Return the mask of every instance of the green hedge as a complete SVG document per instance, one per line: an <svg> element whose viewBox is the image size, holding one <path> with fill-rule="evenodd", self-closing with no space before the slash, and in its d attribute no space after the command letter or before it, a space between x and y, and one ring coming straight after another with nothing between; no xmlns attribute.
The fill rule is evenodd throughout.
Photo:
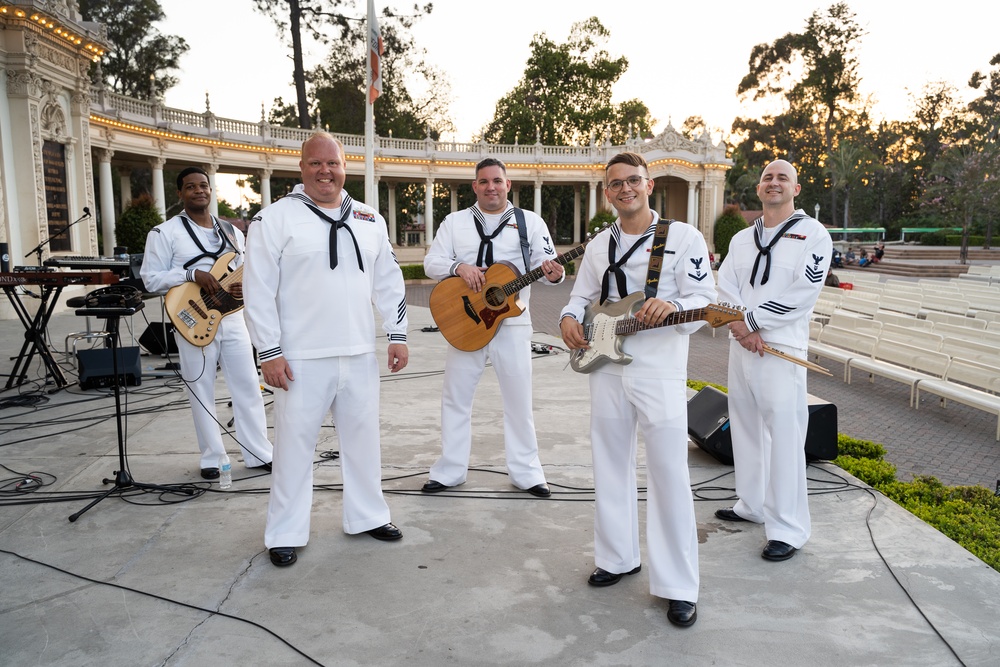
<svg viewBox="0 0 1000 667"><path fill-rule="evenodd" d="M412 280L427 279L424 269L423 264L408 264L400 266L403 274L404 280Z"/></svg>

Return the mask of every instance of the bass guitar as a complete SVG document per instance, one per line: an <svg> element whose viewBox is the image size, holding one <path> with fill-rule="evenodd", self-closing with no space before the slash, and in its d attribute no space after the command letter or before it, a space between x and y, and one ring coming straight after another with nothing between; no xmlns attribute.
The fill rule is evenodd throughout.
<svg viewBox="0 0 1000 667"><path fill-rule="evenodd" d="M242 282L243 265L231 270L229 266L236 256L236 252L229 252L219 257L209 272L217 279L222 289L210 294L195 282L188 282L171 288L164 297L166 313L175 328L176 332L193 345L203 347L209 345L215 338L219 324L224 317L243 308L243 300L235 297L228 291L228 287Z"/></svg>
<svg viewBox="0 0 1000 667"><path fill-rule="evenodd" d="M589 347L572 351L570 361L572 369L581 373L589 373L609 362L624 365L631 363L632 357L622 351L623 338L641 331L703 320L714 328L743 319L743 313L737 309L713 304L700 308L671 313L658 325L646 325L633 317L646 299L644 292L635 292L616 302L603 305L593 304L585 309L583 328Z"/></svg>
<svg viewBox="0 0 1000 667"><path fill-rule="evenodd" d="M504 319L520 315L525 307L518 297L520 290L541 278L543 273L540 267L521 275L518 269L510 262L498 262L488 267L484 274L485 284L479 293L472 291L461 277L455 276L443 280L434 287L429 298L429 305L433 319L446 340L459 350L473 351L483 348L491 341ZM584 253L586 242L553 259L560 264L564 265Z"/></svg>

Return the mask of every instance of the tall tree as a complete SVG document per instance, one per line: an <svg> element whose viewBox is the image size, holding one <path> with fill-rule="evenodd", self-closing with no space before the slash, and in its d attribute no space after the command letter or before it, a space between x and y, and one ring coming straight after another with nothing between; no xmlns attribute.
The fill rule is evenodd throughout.
<svg viewBox="0 0 1000 667"><path fill-rule="evenodd" d="M961 262L967 262L968 238L975 222L992 221L1000 212L1000 150L995 144L979 148L963 143L947 148L935 164L932 173L932 179L927 188L925 198L928 205L938 209L954 224L962 228ZM987 238L991 236L991 226L987 226Z"/></svg>
<svg viewBox="0 0 1000 667"><path fill-rule="evenodd" d="M741 81L737 90L738 95L752 99L778 101L786 111L764 120L774 121L786 116L794 127L802 127L802 121L808 119L821 128L822 152L816 165L821 165L833 153L839 135L859 112L859 63L856 50L864 32L847 4L841 2L830 6L825 12L815 11L806 22L805 30L800 33L789 33L769 44L759 44L752 49L749 64L749 71ZM830 188L832 213L836 217L836 189ZM734 123L734 131L745 129ZM737 119L743 125L746 119Z"/></svg>
<svg viewBox="0 0 1000 667"><path fill-rule="evenodd" d="M855 188L865 182L876 167L874 156L865 146L848 141L842 141L829 156L827 167L832 179L832 187L844 193L843 220L843 226L846 230L849 226L851 195Z"/></svg>
<svg viewBox="0 0 1000 667"><path fill-rule="evenodd" d="M106 54L101 69L106 83L116 92L134 97L161 96L179 80L169 72L178 68L180 57L190 49L183 37L161 34L153 24L164 19L165 15L158 0L80 0L79 7L83 20L97 22L106 26L112 50Z"/></svg>
<svg viewBox="0 0 1000 667"><path fill-rule="evenodd" d="M502 143L532 143L536 141L549 145L586 145L593 140L623 143L631 130L633 136L649 136L653 122L647 107L640 100L630 100L618 105L611 104L612 87L628 68L626 57L612 58L602 46L611 34L595 16L572 26L568 40L564 43L553 42L545 33L536 34L531 41L531 51L521 81L497 102L493 119L483 129L482 136L487 141Z"/></svg>
<svg viewBox="0 0 1000 667"><path fill-rule="evenodd" d="M1000 138L1000 52L989 61L994 70L986 74L978 70L974 72L969 82L969 87L982 93L979 97L968 104L968 123L965 134L968 138L981 141L997 142Z"/></svg>

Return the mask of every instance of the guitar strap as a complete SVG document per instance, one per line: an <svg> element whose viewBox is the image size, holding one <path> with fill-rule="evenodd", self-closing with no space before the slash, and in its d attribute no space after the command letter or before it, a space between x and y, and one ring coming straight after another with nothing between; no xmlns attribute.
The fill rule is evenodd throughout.
<svg viewBox="0 0 1000 667"><path fill-rule="evenodd" d="M655 297L657 292L660 275L662 268L663 256L665 248L669 227L675 220L660 220L657 224L652 246L649 261L644 291L645 295L647 299Z"/></svg>
<svg viewBox="0 0 1000 667"><path fill-rule="evenodd" d="M224 252L228 242L238 254L240 252L235 242L235 238L231 229L225 231L221 226L221 221L212 215L213 225L220 237L220 247L213 251L207 249L202 243L199 237L192 228L193 223L184 215L179 214L186 231L197 246L202 252L184 264L183 267L186 270L199 261L207 257L211 258L214 260L218 259Z"/></svg>
<svg viewBox="0 0 1000 667"><path fill-rule="evenodd" d="M517 224L523 260L526 274L530 269L529 259L530 253L530 248L527 236L526 222L523 210L519 208L515 207L514 214Z"/></svg>

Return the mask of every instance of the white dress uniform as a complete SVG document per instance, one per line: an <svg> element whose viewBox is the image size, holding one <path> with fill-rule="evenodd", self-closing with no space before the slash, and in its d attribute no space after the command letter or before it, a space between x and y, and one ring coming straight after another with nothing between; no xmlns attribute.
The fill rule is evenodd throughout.
<svg viewBox="0 0 1000 667"><path fill-rule="evenodd" d="M445 366L441 412L442 454L430 469L430 478L449 487L466 482L472 444L471 419L474 395L488 360L492 362L502 395L504 411L504 436L507 470L513 485L524 490L546 482L540 462L532 408L532 373L530 353L531 323L528 307L531 287L527 286L518 294L525 308L521 315L504 320L493 339L482 349L468 352L449 346ZM481 238L476 226L473 208L484 224L483 229L488 236L503 226L492 241L492 260L511 262L522 274L526 272L513 206L509 203L501 214L487 214L478 209L478 205L448 215L442 223L424 260L425 273L429 278L440 280L454 275L458 264L476 265L480 254ZM529 211L524 211L529 251L529 270L556 256L547 227L541 218Z"/></svg>
<svg viewBox="0 0 1000 667"><path fill-rule="evenodd" d="M236 439L242 449L245 463L249 467L261 466L272 461L272 444L268 441L265 410L252 347L242 312L234 312L222 319L213 342L204 347L194 346L175 332L182 374L187 389L201 455L200 468L220 467L220 460L225 452L215 408L216 365L221 366L226 383L232 397ZM213 218L213 227L207 230L181 214L157 226L148 234L140 274L147 289L152 292L164 292L172 287L193 281L195 270L210 271L218 255L237 250L236 266L243 263L244 241L242 232Z"/></svg>
<svg viewBox="0 0 1000 667"><path fill-rule="evenodd" d="M275 391L275 457L265 536L266 548L305 546L309 536L315 446L325 414L332 412L338 435L343 483L343 530L353 535L390 523L390 512L382 494L381 476L378 366L375 353L375 328L372 304L378 307L389 342L406 343L407 321L403 278L388 237L385 221L374 209L354 201L344 191L341 209L323 211L331 218L344 221L345 229L337 229L337 267L331 270L330 225L310 210L301 184L291 194L261 211L251 226L244 280L244 290L248 327L263 362L283 355L294 375L287 391Z"/></svg>
<svg viewBox="0 0 1000 667"><path fill-rule="evenodd" d="M624 339L622 350L634 358L630 365L606 364L590 374L591 406L591 432L596 499L595 518L595 565L611 573L626 573L640 565L636 467L637 447L637 426L642 429L646 449L647 523L646 533L651 594L668 599L697 602L699 586L697 530L688 465L687 405L686 386L689 334L705 323L701 321L639 332ZM656 296L683 310L701 308L715 301L716 293L704 238L693 226L674 221L669 228ZM618 260L643 236L625 235L617 221L610 229L601 232L589 243L569 302L562 312L582 322L585 307L598 299L609 260L609 243L614 243ZM644 289L657 217L653 211L654 220L642 242L622 268L626 279L626 295L619 294L614 276L610 276L609 303Z"/></svg>
<svg viewBox="0 0 1000 667"><path fill-rule="evenodd" d="M804 446L808 420L806 369L771 355L762 356L746 351L734 338L730 344L728 392L737 496L734 511L741 517L764 525L767 539L785 542L798 549L808 541L810 531ZM762 219L735 235L719 271L719 299L744 309L747 328L760 333L765 343L792 356L806 360L808 353L809 319L824 282L832 256L832 242L828 231L817 221L798 209L785 223L770 229L764 228ZM767 256L758 250L754 234L758 233L762 247L774 242ZM781 233L784 224L798 216L796 223Z"/></svg>

